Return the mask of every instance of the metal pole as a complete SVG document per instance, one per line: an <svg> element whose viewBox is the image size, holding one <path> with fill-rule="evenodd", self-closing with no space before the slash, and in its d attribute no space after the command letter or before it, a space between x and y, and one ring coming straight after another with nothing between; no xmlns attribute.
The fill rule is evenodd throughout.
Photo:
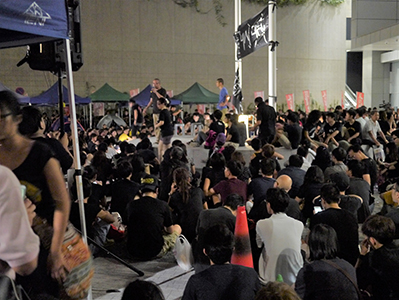
<svg viewBox="0 0 399 300"><path fill-rule="evenodd" d="M68 87L68 92L70 111L71 125L71 129L73 144L73 148L75 171L75 176L78 199L81 226L82 236L83 241L87 244L87 234L85 217L84 206L84 198L82 180L82 174L80 156L79 141L78 137L77 124L76 110L72 68L71 51L70 40L66 38L65 42L66 54L66 67ZM92 300L91 287L89 293L87 297L88 300Z"/></svg>
<svg viewBox="0 0 399 300"><path fill-rule="evenodd" d="M269 48L268 63L268 78L269 82L268 87L268 93L269 105L276 108L277 92L277 81L276 52L276 48L274 44L276 41L276 7L277 3L273 0L269 0L268 5L269 26L268 33Z"/></svg>
<svg viewBox="0 0 399 300"><path fill-rule="evenodd" d="M235 0L235 26L234 31L236 31L238 27L241 23L241 0ZM236 71L238 67L239 71L239 75L241 86L242 87L243 80L242 77L242 59L237 59L238 47L238 46L235 42L235 67L234 74Z"/></svg>
<svg viewBox="0 0 399 300"><path fill-rule="evenodd" d="M58 100L59 114L60 128L61 134L60 138L61 137L65 134L64 115L64 103L63 98L64 100L63 93L62 73L61 66L58 70Z"/></svg>
<svg viewBox="0 0 399 300"><path fill-rule="evenodd" d="M92 128L93 126L92 113L93 115L92 108L92 104L90 101L89 108L89 128Z"/></svg>

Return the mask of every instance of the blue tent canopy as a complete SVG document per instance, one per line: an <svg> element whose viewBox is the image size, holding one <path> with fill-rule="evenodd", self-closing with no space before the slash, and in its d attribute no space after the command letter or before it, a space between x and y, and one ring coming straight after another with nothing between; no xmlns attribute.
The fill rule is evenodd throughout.
<svg viewBox="0 0 399 300"><path fill-rule="evenodd" d="M68 39L68 25L66 8L66 4L64 0L38 1L26 0L0 0L0 48L16 47L24 45L49 41L59 39Z"/></svg>
<svg viewBox="0 0 399 300"><path fill-rule="evenodd" d="M35 97L30 98L30 102L31 104L44 105L58 105L59 100L58 95L58 83L56 83L46 91L40 95ZM80 97L75 94L75 100L76 104L87 104L91 103L89 98L84 98ZM69 98L65 96L68 94L68 90L64 85L63 88L63 92L65 103L69 104Z"/></svg>
<svg viewBox="0 0 399 300"><path fill-rule="evenodd" d="M136 100L135 101L136 103L143 107L147 105L150 99L151 95L151 91L152 87L150 83L146 88L141 91L140 93L130 99ZM171 105L180 105L181 103L181 101L176 99L171 99Z"/></svg>

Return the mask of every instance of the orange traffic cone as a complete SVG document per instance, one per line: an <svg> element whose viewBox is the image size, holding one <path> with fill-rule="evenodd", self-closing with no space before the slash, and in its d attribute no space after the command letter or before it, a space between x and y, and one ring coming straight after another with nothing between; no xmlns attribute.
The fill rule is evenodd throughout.
<svg viewBox="0 0 399 300"><path fill-rule="evenodd" d="M244 206L239 206L237 209L236 223L235 227L235 231L234 235L235 245L232 256L231 261L232 264L240 265L253 268L253 262L250 241L247 219L246 211Z"/></svg>

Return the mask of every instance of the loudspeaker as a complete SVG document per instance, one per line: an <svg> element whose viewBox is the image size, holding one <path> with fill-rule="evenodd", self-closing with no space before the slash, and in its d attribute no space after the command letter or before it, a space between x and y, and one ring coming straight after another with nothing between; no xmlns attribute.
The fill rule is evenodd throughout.
<svg viewBox="0 0 399 300"><path fill-rule="evenodd" d="M27 61L31 69L36 70L56 72L60 69L64 71L66 70L66 48L64 39L59 41L28 45L30 46L29 56ZM72 71L78 71L83 64L81 36L81 28L80 7L78 1L68 1L67 4L69 31L68 33L71 45L71 51Z"/></svg>

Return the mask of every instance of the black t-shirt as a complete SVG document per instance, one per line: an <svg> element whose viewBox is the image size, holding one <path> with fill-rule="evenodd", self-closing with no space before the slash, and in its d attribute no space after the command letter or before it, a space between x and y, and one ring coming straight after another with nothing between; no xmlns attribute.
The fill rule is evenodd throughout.
<svg viewBox="0 0 399 300"><path fill-rule="evenodd" d="M73 159L70 154L66 151L62 144L57 140L53 138L36 137L38 138L33 138L33 140L35 140L41 143L43 143L49 146L53 152L55 157L60 163L63 173L66 174L67 170L71 167L73 163Z"/></svg>
<svg viewBox="0 0 399 300"><path fill-rule="evenodd" d="M318 183L314 182L306 185L304 183L300 188L297 196L302 199L304 199L304 206L302 212L303 216L305 220L313 216L313 212L314 208L313 199L319 195L320 195L321 188L323 185L323 183Z"/></svg>
<svg viewBox="0 0 399 300"><path fill-rule="evenodd" d="M370 214L369 206L371 190L370 191L370 186L366 181L361 178L356 178L352 177L351 179L350 177L350 185L346 192L347 195L353 194L358 196L362 198L363 202L362 208L358 210L358 222L362 224L365 220Z"/></svg>
<svg viewBox="0 0 399 300"><path fill-rule="evenodd" d="M263 102L257 106L257 120L262 122L261 123L259 127L259 135L263 137L267 137L271 135L275 136L275 130L276 118L277 116L275 111L273 107L270 106Z"/></svg>
<svg viewBox="0 0 399 300"><path fill-rule="evenodd" d="M160 114L159 119L160 121L164 121L164 124L160 127L161 131L161 136L164 137L173 135L173 126L172 124L170 111L168 109L164 109L158 114Z"/></svg>
<svg viewBox="0 0 399 300"><path fill-rule="evenodd" d="M310 227L311 231L316 224L325 224L330 226L334 228L337 234L339 245L340 250L337 255L338 257L346 260L354 266L359 255L358 242L359 242L358 235L358 226L355 218L348 210L341 209L330 208L316 214L311 218Z"/></svg>
<svg viewBox="0 0 399 300"><path fill-rule="evenodd" d="M122 179L115 182L111 184L111 212L118 212L122 217L123 222L126 224L126 219L127 215L126 212L126 208L129 202L133 200L136 195L139 191L140 185L135 182L131 181L127 179Z"/></svg>
<svg viewBox="0 0 399 300"><path fill-rule="evenodd" d="M297 149L301 141L302 137L302 129L299 125L299 124L296 123L292 125L286 124L285 123L284 130L286 133L287 131L289 141L291 142L291 148L293 149Z"/></svg>
<svg viewBox="0 0 399 300"><path fill-rule="evenodd" d="M190 190L190 194L187 203L183 203L182 196L180 192L174 192L170 198L169 205L173 210L172 214L174 218L174 222L180 225L182 229L182 234L187 238L190 243L195 238L196 234L196 226L200 212L203 210L203 204L205 201L205 197L203 191L199 188L194 188Z"/></svg>
<svg viewBox="0 0 399 300"><path fill-rule="evenodd" d="M365 158L367 159L363 159L362 161L365 167L365 173L363 174L368 174L370 175L371 187L372 189L376 183L377 179L378 172L378 168L376 163L375 160L374 160L370 158Z"/></svg>
<svg viewBox="0 0 399 300"><path fill-rule="evenodd" d="M386 135L390 129L390 126L388 121L381 120L377 122L379 123L382 133L383 131L384 135Z"/></svg>
<svg viewBox="0 0 399 300"><path fill-rule="evenodd" d="M133 113L133 119L134 117L134 111L137 111L137 118L136 123L140 124L143 123L143 117L142 110L140 106L141 105L135 104L132 109Z"/></svg>
<svg viewBox="0 0 399 300"><path fill-rule="evenodd" d="M231 136L230 142L235 143L239 143L239 133L236 125L232 124L231 127L229 127L227 131L228 135L232 135Z"/></svg>
<svg viewBox="0 0 399 300"><path fill-rule="evenodd" d="M90 238L94 238L93 224L96 220L98 214L101 210L102 209L98 206L100 205L84 203L85 220L86 224L87 234ZM72 224L79 230L81 230L80 213L79 209L79 205L77 202L73 202L71 206L70 216L69 219Z"/></svg>
<svg viewBox="0 0 399 300"><path fill-rule="evenodd" d="M219 120L220 121L215 121L210 124L209 129L212 130L218 134L219 133L225 133L225 126L223 122Z"/></svg>
<svg viewBox="0 0 399 300"><path fill-rule="evenodd" d="M160 112L157 105L157 100L159 99L156 94L151 91L151 96L153 109L153 113L155 114L159 114ZM166 97L167 93L165 89L161 87L157 92L164 97Z"/></svg>
<svg viewBox="0 0 399 300"><path fill-rule="evenodd" d="M350 137L351 137L357 133L361 133L361 124L357 121L355 121L352 125L348 122L346 122L344 126L346 127ZM361 136L358 137L361 138Z"/></svg>
<svg viewBox="0 0 399 300"><path fill-rule="evenodd" d="M358 209L361 208L362 204L362 203L358 197L350 196L352 195L340 195L340 201L339 206L343 209L345 209L353 214L357 222L358 218Z"/></svg>
<svg viewBox="0 0 399 300"><path fill-rule="evenodd" d="M237 265L227 264L221 265L214 265L205 270L190 277L183 294L182 300L189 300L193 299L200 300L222 299L237 300L251 300L255 298L257 291L261 288L258 276L254 269Z"/></svg>
<svg viewBox="0 0 399 300"><path fill-rule="evenodd" d="M55 207L55 203L51 195L44 172L44 168L48 161L54 157L53 153L50 148L46 145L38 142L34 142L30 151L27 157L20 166L13 170L14 173L19 180L21 184L27 186L26 195L36 206L36 211L37 215L45 219L52 224Z"/></svg>
<svg viewBox="0 0 399 300"><path fill-rule="evenodd" d="M330 135L336 131L338 131L338 133L334 138L337 142L342 140L342 135L341 130L342 126L339 122L335 122L332 126L327 123L324 126L324 130L326 135L325 138L327 138L329 134Z"/></svg>
<svg viewBox="0 0 399 300"><path fill-rule="evenodd" d="M162 249L164 242L163 236L164 228L173 225L171 213L167 203L158 199L146 196L130 202L127 207L128 219L128 233L127 246L130 254L135 257L145 259L150 259L159 254Z"/></svg>

